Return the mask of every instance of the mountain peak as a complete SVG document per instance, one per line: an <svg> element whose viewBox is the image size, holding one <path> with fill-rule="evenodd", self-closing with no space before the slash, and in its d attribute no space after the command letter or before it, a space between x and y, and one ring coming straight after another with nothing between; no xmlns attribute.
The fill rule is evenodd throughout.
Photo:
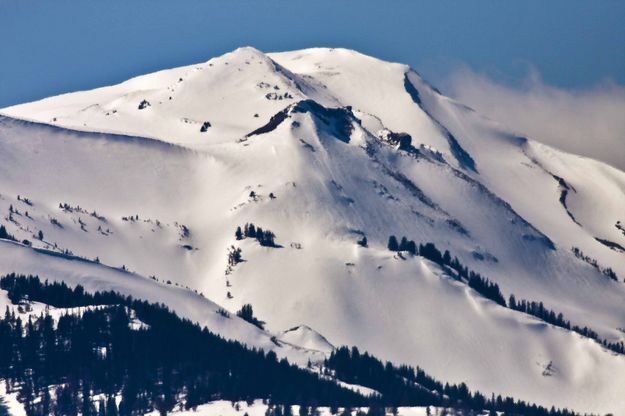
<svg viewBox="0 0 625 416"><path fill-rule="evenodd" d="M625 404L620 388L625 382L625 361L606 347L623 340L625 284L623 217L625 174L594 161L573 156L517 136L434 91L405 65L385 62L348 50L326 48L267 54L246 46L204 63L144 75L113 86L68 94L2 110L7 114L43 122L20 122L0 117L0 209L3 234L22 242L2 242L0 269L77 281L88 277L92 289L116 289L155 300L171 290L181 294L173 305L182 316L202 317L184 297L203 302L201 293L214 302L209 320L214 330L253 345L306 344L328 352L331 346L322 336L339 345L354 345L386 360L423 367L429 374L453 383L466 382L475 390L513 395L522 400L604 413ZM249 303L255 317L270 329L298 327L281 335L229 317ZM512 294L525 307L512 307L506 301Z"/></svg>

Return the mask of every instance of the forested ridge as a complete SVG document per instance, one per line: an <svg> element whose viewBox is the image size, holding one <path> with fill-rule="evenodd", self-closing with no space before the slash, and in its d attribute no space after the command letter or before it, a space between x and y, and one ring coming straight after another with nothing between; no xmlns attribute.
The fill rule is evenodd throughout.
<svg viewBox="0 0 625 416"><path fill-rule="evenodd" d="M96 306L62 314L57 323L48 312L25 320L9 306L0 320L0 375L11 391L16 391L28 415L128 415L157 410L164 414L181 402L188 409L213 400L249 401L260 398L282 405L300 404L303 415L320 405L335 407L370 406L370 413L377 412L383 406L443 406L460 409L503 411L510 415L572 415L570 411L549 409L499 396L489 398L478 392L471 392L465 384L455 385L443 384L429 376L421 369L385 363L367 353L360 353L357 348L341 347L332 352L318 372L300 368L278 359L275 353L249 349L235 341L228 341L188 320L180 318L164 306L134 299L112 291L88 293L80 285L70 289L65 283L42 282L38 277L12 274L0 278L0 288L6 291L10 300L24 311L33 300L59 308ZM380 394L367 397L339 386L332 378L372 388ZM116 404L115 396L121 396L121 401Z"/></svg>

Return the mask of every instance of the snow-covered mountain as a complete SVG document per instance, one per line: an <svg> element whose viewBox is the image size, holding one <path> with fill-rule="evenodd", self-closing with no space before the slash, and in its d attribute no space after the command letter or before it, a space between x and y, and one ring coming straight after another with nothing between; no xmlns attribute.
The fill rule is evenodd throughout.
<svg viewBox="0 0 625 416"><path fill-rule="evenodd" d="M534 402L595 412L625 412L625 355L608 350L591 339L488 300L436 264L422 257L388 251L389 235L404 236L419 243L431 242L499 285L504 295L540 302L580 327L587 326L610 343L625 340L625 173L600 162L568 154L516 134L439 93L410 68L341 49L320 49L264 54L252 48L242 48L204 63L144 75L114 86L67 94L1 110L0 128L0 223L20 241L28 239L36 249L0 240L0 272L33 273L96 290L106 288L165 303L178 313L228 337L277 352L299 362L325 354L334 345L355 345L392 362L418 365L437 378ZM275 247L262 245L254 238L236 239L235 230L249 223L275 234ZM233 315L247 302L267 325L267 333ZM243 261L229 261L237 248ZM220 307L232 313L224 318Z"/></svg>

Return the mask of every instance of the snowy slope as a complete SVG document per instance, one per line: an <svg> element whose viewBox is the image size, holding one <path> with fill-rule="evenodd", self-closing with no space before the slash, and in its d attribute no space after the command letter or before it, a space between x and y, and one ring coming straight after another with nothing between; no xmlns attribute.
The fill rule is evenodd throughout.
<svg viewBox="0 0 625 416"><path fill-rule="evenodd" d="M37 275L50 281L63 281L72 286L79 284L90 292L113 290L123 294L153 302L162 302L175 311L180 316L191 320L229 339L237 340L252 347L275 351L278 356L287 358L291 361L304 366L309 360L316 362L326 357L323 353L292 343L276 344L272 340L273 335L263 331L232 314L227 317L218 312L222 309L210 300L194 293L187 289L172 287L135 274L123 271L86 260L51 252L41 249L32 249L16 243L0 240L0 275L17 270L21 273ZM0 289L0 308L5 312L6 306L15 309L4 291ZM37 316L47 307L37 302L30 304L31 313ZM53 318L63 313L69 309L48 307L49 311Z"/></svg>
<svg viewBox="0 0 625 416"><path fill-rule="evenodd" d="M504 294L541 302L581 327L587 325L611 342L624 339L625 257L625 234L616 224L625 224L625 174L600 162L570 155L522 137L437 92L405 65L384 62L344 49L313 49L267 55L251 48L243 48L201 64L151 74L97 90L68 94L1 110L7 117L0 117L0 220L14 236L50 250L64 251L159 279L142 288L120 288L153 300L163 300L182 315L192 317L223 334L273 348L266 333L242 334L221 321L212 302L212 322L181 298L169 299L187 286L232 312L251 302L255 312L284 343L326 352L334 345L357 345L385 359L421 366L437 378L545 404L572 407L582 411L625 411L620 386L625 385L625 356L609 352L591 340L489 302L463 284L450 279L438 266L419 257L400 258L385 248L391 233L421 242L431 241L499 284ZM49 272L58 280L80 263L61 260L4 242L0 251L2 271ZM254 239L235 240L234 230L250 222L275 232L278 248L262 247ZM91 265L93 271L70 274L73 283L95 274L101 288L118 285L106 267ZM621 279L617 283L572 253L575 246L604 268L612 268ZM243 262L228 268L227 253L231 245L241 248ZM391 144L394 133L409 133L411 146ZM367 249L356 243L364 234L369 242ZM43 230L43 242L32 237ZM20 212L9 216L9 205Z"/></svg>

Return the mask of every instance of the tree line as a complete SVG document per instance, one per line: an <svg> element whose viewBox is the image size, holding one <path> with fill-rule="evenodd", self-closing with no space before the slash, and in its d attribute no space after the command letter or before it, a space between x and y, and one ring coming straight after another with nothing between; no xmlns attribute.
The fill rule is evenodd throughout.
<svg viewBox="0 0 625 416"><path fill-rule="evenodd" d="M600 338L597 332L586 326L582 327L576 325L572 325L569 320L565 319L562 313L557 313L545 307L542 302L530 301L523 299L517 300L514 295L510 295L508 304L511 309L529 314L553 325L573 331L581 335L592 339L598 342L606 348L621 354L625 354L625 345L622 341L616 342L611 342Z"/></svg>
<svg viewBox="0 0 625 416"><path fill-rule="evenodd" d="M8 292L9 299L16 304L35 301L62 308L95 305L99 306L61 315L56 324L48 312L24 321L8 307L0 323L0 378L5 379L9 390L16 391L29 416L44 415L123 416L156 410L164 415L180 402L189 410L207 402L220 399L236 401L263 398L279 405L300 404L300 415L304 416L319 405L348 408L370 404L370 415L384 414L379 406L430 405L482 410L491 408L511 414L538 415L572 415L569 411L544 408L507 398L486 399L480 392L471 393L466 385L443 385L418 368L385 364L371 355L343 347L335 350L325 362L325 372L334 374L340 380L373 388L381 394L367 397L341 387L331 380L278 359L275 353L247 348L238 342L225 340L188 320L180 318L161 304L153 304L111 291L90 293L80 286L71 289L64 283L41 281L38 277L12 274L0 278L0 287ZM239 313L241 317L254 319L251 305L246 305ZM290 406L273 406L281 412ZM143 325L131 326L138 319ZM114 400L120 394L121 401Z"/></svg>
<svg viewBox="0 0 625 416"><path fill-rule="evenodd" d="M522 401L517 401L510 397L494 396L487 398L480 392L471 392L465 383L457 384L443 384L425 373L422 369L404 365L396 366L389 362L385 363L366 352L362 353L357 347L341 347L334 350L324 364L326 371L333 374L340 380L373 388L381 394L376 404L383 406L441 406L469 410L489 410L493 412L503 412L507 415L541 416L552 415L574 415L574 412L564 409L546 408Z"/></svg>
<svg viewBox="0 0 625 416"><path fill-rule="evenodd" d="M598 333L586 326L582 327L572 324L564 318L562 313L557 313L548 309L540 302L521 300L517 301L516 297L512 294L507 303L498 285L480 274L471 270L460 262L457 257L452 257L448 250L441 252L433 243L429 242L425 244L419 244L416 253L436 263L445 269L456 271L451 274L455 279L466 282L469 286L485 297L505 307L534 316L548 323L577 333L594 340L606 348L616 353L625 354L625 344L621 341L611 342L601 338ZM396 237L392 236L389 239L389 250L392 241L397 241ZM402 242L407 238L403 237ZM394 251L404 251L399 249Z"/></svg>
<svg viewBox="0 0 625 416"><path fill-rule="evenodd" d="M469 269L460 262L457 257L452 258L450 253L447 249L443 254L432 242L421 244L417 247L415 242L403 236L399 244L395 235L390 235L388 243L388 248L392 251L405 251L413 255L419 255L438 264L446 269L450 269L456 271L451 275L458 280L464 281L472 288L485 297L505 307L506 303L505 299L498 285L480 274Z"/></svg>

